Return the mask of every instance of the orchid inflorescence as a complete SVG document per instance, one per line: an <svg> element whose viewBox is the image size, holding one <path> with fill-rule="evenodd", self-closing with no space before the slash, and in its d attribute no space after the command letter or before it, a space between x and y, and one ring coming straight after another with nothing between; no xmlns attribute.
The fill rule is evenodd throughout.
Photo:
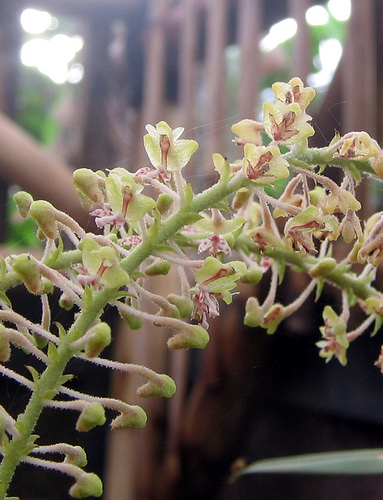
<svg viewBox="0 0 383 500"><path fill-rule="evenodd" d="M0 448L3 458L0 468L0 497L4 498L16 467L21 462L54 468L74 477L75 482L70 491L71 497L102 496L102 484L97 476L82 470L87 461L83 449L62 443L50 446L37 445L33 430L44 406L78 411L77 431L85 431L106 422L105 408L117 412L111 428L144 427L147 416L141 408L110 398L102 398L77 392L65 386L71 376L64 373L68 362L74 357L106 367L140 375L147 381L137 391L140 396L172 396L176 388L172 378L142 366L107 360L100 355L112 340L112 331L101 315L108 304L114 306L131 329L138 329L145 323L168 327L175 332L167 342L170 349L204 348L209 340L209 323L220 314L221 301L230 304L246 284L252 288L263 279L268 291L262 303L253 295L247 298L244 319L246 326L263 328L272 335L283 320L297 311L315 291L318 299L326 282L336 286L341 297L339 312L330 305L324 307L319 354L327 361L336 357L342 365L346 364L348 345L365 331L376 333L383 323L383 294L372 284L383 255L383 213L373 214L363 226L357 214L362 207L354 192L363 174L383 178L383 153L377 142L364 132L337 133L328 147L308 149L308 138L315 133L306 110L316 92L296 77L286 83L277 82L272 86L276 99L274 103L265 103L263 124L247 118L233 125L234 141L242 151L239 161L231 161L216 152L212 159L219 180L212 186L196 195L182 172L199 146L196 141L181 138L183 128L172 129L164 122L147 126L144 143L151 165L132 172L120 167L103 172L82 168L74 172L74 183L84 205L93 217L100 231L88 233L69 216L42 199L35 201L27 192L18 192L14 197L21 215L37 222L37 236L46 243L41 260L29 254L10 255L1 260L0 279L0 373L14 379L31 391L31 398L24 412L15 420L5 408L0 407ZM41 323L33 323L14 311L6 291L22 282L30 292L41 297ZM308 276L307 284L289 304L275 302L286 265ZM40 373L30 366L31 379L24 377L7 366L12 344L36 356L47 367ZM51 318L48 296L54 289L61 290L60 307L75 310L74 322L67 330ZM148 290L148 279L167 274L175 268L174 292L165 297ZM357 328L347 332L351 308L358 305L366 316ZM339 183L325 174L327 165L339 166L342 178ZM342 259L334 258L333 249L335 241L342 241ZM58 452L66 458L62 461L45 460L42 456ZM383 350L376 364L383 370Z"/></svg>

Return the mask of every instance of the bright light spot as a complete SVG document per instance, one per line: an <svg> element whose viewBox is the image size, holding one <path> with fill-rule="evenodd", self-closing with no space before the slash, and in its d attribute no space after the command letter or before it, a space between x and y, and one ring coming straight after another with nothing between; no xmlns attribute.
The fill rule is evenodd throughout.
<svg viewBox="0 0 383 500"><path fill-rule="evenodd" d="M262 52L268 52L272 50L282 43L291 38L296 34L297 28L297 23L293 18L288 18L284 20L277 23L270 28L269 32L260 42L259 47Z"/></svg>
<svg viewBox="0 0 383 500"><path fill-rule="evenodd" d="M328 8L330 11L333 17L339 21L346 21L350 18L351 12L351 0L329 0L328 4Z"/></svg>
<svg viewBox="0 0 383 500"><path fill-rule="evenodd" d="M83 41L81 37L69 37L65 35L59 34L48 40L36 38L27 42L22 46L20 55L22 63L27 66L33 66L39 69L39 71L52 79L55 83L62 84L68 80L69 74L68 65L74 58L83 45Z"/></svg>
<svg viewBox="0 0 383 500"><path fill-rule="evenodd" d="M314 5L307 10L305 15L307 23L312 26L324 25L328 23L329 19L329 15L327 11L323 6L319 5Z"/></svg>
<svg viewBox="0 0 383 500"><path fill-rule="evenodd" d="M321 67L321 70L317 73L309 75L308 80L309 85L315 87L325 87L330 83L334 73L341 58L343 50L340 42L336 39L327 39L319 43L319 59Z"/></svg>
<svg viewBox="0 0 383 500"><path fill-rule="evenodd" d="M20 21L21 25L26 32L33 34L40 34L47 30L51 25L53 21L52 17L49 13L45 11L41 11L33 9L25 9L20 16Z"/></svg>
<svg viewBox="0 0 383 500"><path fill-rule="evenodd" d="M45 40L39 39L35 39L27 42L22 46L20 54L21 61L23 65L30 66L36 66L38 62L39 54L43 53L47 50L47 46L48 42Z"/></svg>
<svg viewBox="0 0 383 500"><path fill-rule="evenodd" d="M72 84L76 84L80 82L82 79L84 75L84 69L82 65L78 63L73 63L70 67L68 72L67 81Z"/></svg>

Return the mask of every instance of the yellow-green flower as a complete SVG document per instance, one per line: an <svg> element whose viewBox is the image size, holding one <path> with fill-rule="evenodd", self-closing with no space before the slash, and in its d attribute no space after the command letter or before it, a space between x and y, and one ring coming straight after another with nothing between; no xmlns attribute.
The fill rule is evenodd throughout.
<svg viewBox="0 0 383 500"><path fill-rule="evenodd" d="M231 126L231 131L238 136L234 140L235 143L239 145L244 145L248 143L254 144L258 146L262 145L262 138L261 133L264 129L264 124L250 119L244 119Z"/></svg>
<svg viewBox="0 0 383 500"><path fill-rule="evenodd" d="M364 132L358 132L353 135L344 139L338 153L334 153L334 157L341 157L350 159L361 160L376 157L381 151L376 142L370 137L368 133Z"/></svg>
<svg viewBox="0 0 383 500"><path fill-rule="evenodd" d="M285 104L278 101L275 103L266 102L263 106L264 112L264 121L265 131L270 138L274 141L284 145L291 145L296 143L303 139L314 135L315 131L307 122L313 118L303 112L299 103L295 102L289 104Z"/></svg>
<svg viewBox="0 0 383 500"><path fill-rule="evenodd" d="M344 367L347 363L347 359L346 355L349 344L346 333L347 326L344 320L334 312L331 306L326 306L323 312L324 326L320 328L323 339L315 344L321 348L319 355L324 358L328 362L335 356Z"/></svg>
<svg viewBox="0 0 383 500"><path fill-rule="evenodd" d="M149 124L145 127L148 132L144 137L144 146L151 162L154 167L165 169L170 172L179 171L188 163L191 157L198 147L198 143L193 140L179 139L185 128L180 127L173 129L165 122L161 121L155 127Z"/></svg>
<svg viewBox="0 0 383 500"><path fill-rule="evenodd" d="M244 146L244 155L243 166L246 176L250 179L256 181L257 184L266 185L272 185L276 180L285 178L289 176L288 162L280 156L281 154L279 148L276 146L258 146L249 143Z"/></svg>
<svg viewBox="0 0 383 500"><path fill-rule="evenodd" d="M293 77L288 83L282 82L277 82L272 85L272 88L277 100L285 104L298 103L302 110L306 109L309 104L316 94L315 90L311 87L305 87L301 79L297 77Z"/></svg>
<svg viewBox="0 0 383 500"><path fill-rule="evenodd" d="M79 243L79 248L82 252L82 264L73 264L72 267L79 273L77 277L78 282L82 285L96 286L99 290L104 287L109 288L117 288L126 285L130 282L130 277L121 267L116 251L112 247L99 245L95 240L90 237L86 237Z"/></svg>
<svg viewBox="0 0 383 500"><path fill-rule="evenodd" d="M355 197L352 193L342 188L340 188L335 190L329 194L320 202L320 206L323 211L329 214L337 213L342 212L340 213L346 214L348 210L357 211L361 209L361 204Z"/></svg>
<svg viewBox="0 0 383 500"><path fill-rule="evenodd" d="M123 219L129 222L136 222L141 220L145 214L155 207L155 201L151 198L140 193L144 189L143 185L136 183L132 174L122 168L116 168L111 170L105 181L105 186L108 202L111 209L114 214L121 214Z"/></svg>

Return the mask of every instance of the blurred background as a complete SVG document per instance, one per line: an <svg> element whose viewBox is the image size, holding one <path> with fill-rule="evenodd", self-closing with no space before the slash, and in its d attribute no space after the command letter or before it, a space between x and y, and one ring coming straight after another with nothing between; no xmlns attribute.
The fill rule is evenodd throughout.
<svg viewBox="0 0 383 500"><path fill-rule="evenodd" d="M133 171L147 164L142 145L145 124L166 120L172 128L185 126L184 137L196 139L201 145L186 175L195 188L201 188L215 178L211 155L216 151L235 159L240 154L232 143L231 125L244 118L261 119L262 101L273 100L270 84L298 76L319 94L309 110L316 133L310 145L325 146L337 131L366 130L381 143L383 138L383 3L379 0L24 0L0 0L0 238L5 254L19 247L34 248L36 243L33 223L18 220L10 196L18 186L47 199L87 224L88 217L72 199L74 195L69 174L76 167L103 169L121 166ZM378 351L360 341L352 369L329 365L325 371L315 346L321 304L312 306L284 326L281 339L267 338L264 332L247 331L241 324L245 297L235 303L230 312L212 323L212 341L204 353L168 353L165 344L169 332L152 332L153 326L134 333L112 317L116 333L112 354L122 361L138 362L173 376L178 384L177 395L170 401L138 401L135 392L137 381L122 374L98 376L77 367L87 390L116 395L133 404L142 404L150 416L147 429L107 435L101 431L91 431L86 439L90 452L90 467L104 478L106 500L301 499L332 498L383 499L382 480L321 479L320 488L317 478L249 478L229 487L226 482L233 463L293 453L383 445L383 395L381 375L370 368ZM47 482L45 472L38 481L39 499L67 499L67 483L52 473ZM382 210L380 188L367 187L359 194L366 207ZM26 469L18 478L18 487L24 483L26 500L36 485L36 471ZM25 400L6 384L3 397L16 407ZM15 298L27 311L33 308L21 291L15 291ZM68 418L63 418L59 428L68 433ZM63 180L55 184L56 172ZM336 300L330 290L327 300ZM27 162L20 152L28 151ZM57 488L52 497L52 480ZM300 286L297 282L285 294Z"/></svg>

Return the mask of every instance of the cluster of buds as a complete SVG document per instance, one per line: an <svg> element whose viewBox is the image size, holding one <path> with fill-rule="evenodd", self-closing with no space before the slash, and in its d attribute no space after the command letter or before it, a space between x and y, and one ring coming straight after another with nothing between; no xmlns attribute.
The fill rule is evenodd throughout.
<svg viewBox="0 0 383 500"><path fill-rule="evenodd" d="M167 347L173 349L204 348L209 340L209 323L219 316L222 303L230 305L243 286L251 287L244 316L245 325L262 328L272 335L284 319L298 311L314 292L319 297L326 282L338 286L342 297L342 310L337 312L329 304L323 311L324 326L320 328L319 355L327 361L335 357L344 366L349 344L366 330L376 333L383 323L383 295L373 284L377 269L383 258L383 213L373 214L363 227L357 215L362 206L355 196L355 187L361 180L361 173L383 176L383 154L378 144L366 132L351 132L342 137L337 134L329 146L321 149L308 149L308 139L315 133L306 110L316 93L297 77L286 83L274 83L275 102L265 103L263 122L245 119L232 126L240 158L230 160L217 153L211 158L220 180L197 195L182 173L199 146L196 141L182 138L183 128L173 129L165 122L147 126L144 144L151 165L132 172L120 167L104 172L82 168L74 172L74 184L85 207L95 219L97 234L87 233L74 220L45 201L34 201L28 193L20 192L14 195L20 214L36 221L38 238L45 241L45 250L40 261L28 254L10 255L0 262L0 373L12 377L32 391L31 404L79 411L77 428L81 433L106 422L105 407L118 413L111 424L113 429L145 426L147 416L142 409L111 398L101 398L76 392L65 386L71 377L62 372L71 357L142 376L147 381L136 391L140 397L162 396L170 397L176 389L172 379L143 366L119 363L102 358L102 352L112 339L113 332L101 319L106 305L115 307L132 330L148 324L167 327L171 332ZM1 435L5 465L10 454L40 466L45 462L29 454L45 452L31 437L36 422L21 414L19 426L4 409L0 409L3 425ZM42 311L40 324L33 323L14 312L5 292L21 281L31 293L41 297ZM76 481L70 492L73 497L101 496L102 488L97 477L82 472L83 463L47 462L47 466L73 475ZM37 356L46 367L42 374L31 368L31 380L14 373L7 365L13 344ZM286 265L308 275L307 284L295 298L285 297L285 304L275 301ZM75 310L74 321L67 331L51 318L48 296L55 288L61 290L60 306ZM148 282L171 272L174 267L179 279L171 278L174 288L168 296L154 293ZM356 329L346 332L351 308L358 303L366 317ZM332 247L338 240L351 247L339 263L333 256ZM339 184L325 174L326 165L341 166L342 178ZM254 294L259 282L268 290L262 303ZM62 233L68 237L72 248L66 250ZM5 486L0 465L0 491ZM382 353L376 364L383 370Z"/></svg>

